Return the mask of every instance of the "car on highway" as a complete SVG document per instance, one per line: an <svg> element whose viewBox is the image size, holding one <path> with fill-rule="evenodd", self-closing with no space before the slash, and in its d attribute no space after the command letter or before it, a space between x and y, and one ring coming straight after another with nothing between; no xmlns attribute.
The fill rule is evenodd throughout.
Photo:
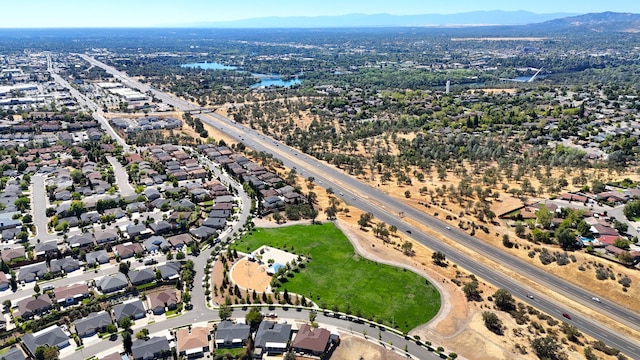
<svg viewBox="0 0 640 360"><path fill-rule="evenodd" d="M447 230L451 230L451 227L450 226L446 226L446 228Z"/></svg>
<svg viewBox="0 0 640 360"><path fill-rule="evenodd" d="M568 319L572 319L571 318L570 314L569 314L565 312L564 313L563 311L562 316Z"/></svg>
<svg viewBox="0 0 640 360"><path fill-rule="evenodd" d="M534 296L531 294L526 294L527 298L532 299L534 299Z"/></svg>
<svg viewBox="0 0 640 360"><path fill-rule="evenodd" d="M406 231L405 229L406 233L411 234L412 234L412 231L407 229Z"/></svg>
<svg viewBox="0 0 640 360"><path fill-rule="evenodd" d="M592 297L591 299L596 302L601 303L601 300L597 297Z"/></svg>

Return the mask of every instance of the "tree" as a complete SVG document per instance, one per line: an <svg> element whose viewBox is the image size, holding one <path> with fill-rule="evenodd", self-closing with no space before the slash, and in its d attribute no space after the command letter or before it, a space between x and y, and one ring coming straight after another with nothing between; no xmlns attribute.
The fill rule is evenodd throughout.
<svg viewBox="0 0 640 360"><path fill-rule="evenodd" d="M294 352L288 351L290 352L285 353L284 357L283 355L283 360L296 360L296 356Z"/></svg>
<svg viewBox="0 0 640 360"><path fill-rule="evenodd" d="M526 229L524 224L520 222L518 222L515 226L515 231L517 236L519 237L523 237Z"/></svg>
<svg viewBox="0 0 640 360"><path fill-rule="evenodd" d="M252 332L256 331L263 319L263 317L258 308L254 307L252 307L247 314L245 318L248 325L250 325L251 331Z"/></svg>
<svg viewBox="0 0 640 360"><path fill-rule="evenodd" d="M120 272L125 275L129 272L129 264L126 262L121 262L119 265L119 272Z"/></svg>
<svg viewBox="0 0 640 360"><path fill-rule="evenodd" d="M630 242L627 240L623 238L616 238L614 242L614 246L619 248L622 249L628 250L630 247Z"/></svg>
<svg viewBox="0 0 640 360"><path fill-rule="evenodd" d="M435 264L439 266L444 266L446 263L446 258L445 254L439 251L437 251L432 254L432 259Z"/></svg>
<svg viewBox="0 0 640 360"><path fill-rule="evenodd" d="M24 196L21 196L13 202L17 210L23 212L30 208L30 201L28 197Z"/></svg>
<svg viewBox="0 0 640 360"><path fill-rule="evenodd" d="M576 244L576 240L575 236L571 230L566 228L565 228L558 230L556 233L556 239L558 243L562 248L566 250L574 248Z"/></svg>
<svg viewBox="0 0 640 360"><path fill-rule="evenodd" d="M233 310L229 305L225 304L221 304L219 308L219 316L221 320L227 320L231 317Z"/></svg>
<svg viewBox="0 0 640 360"><path fill-rule="evenodd" d="M567 358L566 354L561 351L561 347L554 338L550 336L544 337L538 337L533 340L531 344L532 348L534 352L540 359L557 360L563 360Z"/></svg>
<svg viewBox="0 0 640 360"><path fill-rule="evenodd" d="M367 227L369 223L369 216L368 218L367 214L362 214L357 222L360 227L360 229L363 229Z"/></svg>
<svg viewBox="0 0 640 360"><path fill-rule="evenodd" d="M132 343L132 339L131 334L129 331L123 331L121 334L125 353L130 354L131 354Z"/></svg>
<svg viewBox="0 0 640 360"><path fill-rule="evenodd" d="M617 220L615 220L613 224L613 227L620 233L626 233L628 230L628 224L626 223L621 222Z"/></svg>
<svg viewBox="0 0 640 360"><path fill-rule="evenodd" d="M337 211L338 210L334 207L332 206L325 208L325 214L328 220L332 220L335 219Z"/></svg>
<svg viewBox="0 0 640 360"><path fill-rule="evenodd" d="M131 319L128 317L126 316L122 318L119 323L120 328L121 328L128 331L131 327L133 323Z"/></svg>
<svg viewBox="0 0 640 360"><path fill-rule="evenodd" d="M37 294L39 294L41 290L39 286L40 285L36 283L34 287L34 292Z"/></svg>
<svg viewBox="0 0 640 360"><path fill-rule="evenodd" d="M512 295L508 290L504 289L498 289L493 295L495 303L499 310L506 311L510 311L515 309L515 301Z"/></svg>
<svg viewBox="0 0 640 360"><path fill-rule="evenodd" d="M514 245L514 243L512 242L507 234L504 234L502 238L502 240L503 246L504 246L508 248L512 248Z"/></svg>
<svg viewBox="0 0 640 360"><path fill-rule="evenodd" d="M544 229L548 229L550 225L553 218L553 213L545 206L541 206L536 212L537 221Z"/></svg>
<svg viewBox="0 0 640 360"><path fill-rule="evenodd" d="M408 256L412 256L414 253L412 247L413 246L411 242L410 241L406 241L402 244L401 248L403 251L404 255Z"/></svg>
<svg viewBox="0 0 640 360"><path fill-rule="evenodd" d="M145 339L149 334L149 330L145 328L142 329L136 333L136 338L139 340Z"/></svg>
<svg viewBox="0 0 640 360"><path fill-rule="evenodd" d="M190 302L191 298L190 292L187 290L183 293L182 298L182 302L186 304Z"/></svg>
<svg viewBox="0 0 640 360"><path fill-rule="evenodd" d="M465 284L463 288L463 291L468 301L479 301L482 299L480 295L480 292L478 288L478 283L476 280L472 280L472 281Z"/></svg>
<svg viewBox="0 0 640 360"><path fill-rule="evenodd" d="M500 320L496 314L491 312L486 311L482 313L482 317L485 325L487 329L498 335L503 335L502 324L501 320Z"/></svg>
<svg viewBox="0 0 640 360"><path fill-rule="evenodd" d="M624 208L623 212L627 219L632 220L635 218L640 217L640 200L633 200L628 202L627 202Z"/></svg>
<svg viewBox="0 0 640 360"><path fill-rule="evenodd" d="M582 335L578 329L576 327L566 323L563 323L561 328L567 337L568 340L572 342L579 343L579 339Z"/></svg>
<svg viewBox="0 0 640 360"><path fill-rule="evenodd" d="M35 351L35 356L37 360L51 360L58 359L59 351L57 347L53 346L38 346Z"/></svg>

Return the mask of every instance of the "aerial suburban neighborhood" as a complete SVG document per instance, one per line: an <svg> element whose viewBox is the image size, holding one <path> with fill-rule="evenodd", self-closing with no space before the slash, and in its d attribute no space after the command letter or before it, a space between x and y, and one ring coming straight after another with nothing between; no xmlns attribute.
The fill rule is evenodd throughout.
<svg viewBox="0 0 640 360"><path fill-rule="evenodd" d="M21 29L0 29L0 360L297 359L637 359L640 351L640 92L638 87L640 14L613 12L538 14L524 11L488 11L437 15L357 15L277 18L251 19L211 26ZM59 9L43 4L53 14Z"/></svg>

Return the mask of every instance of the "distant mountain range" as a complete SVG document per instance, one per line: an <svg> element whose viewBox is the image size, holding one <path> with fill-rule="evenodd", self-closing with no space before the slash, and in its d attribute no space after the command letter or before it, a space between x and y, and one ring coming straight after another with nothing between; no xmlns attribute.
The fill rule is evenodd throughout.
<svg viewBox="0 0 640 360"><path fill-rule="evenodd" d="M529 27L540 27L550 31L575 30L579 30L597 32L640 32L640 14L609 12L602 13L593 13L550 20L542 23L529 25Z"/></svg>
<svg viewBox="0 0 640 360"><path fill-rule="evenodd" d="M323 16L307 17L303 16L254 18L234 21L182 24L181 27L211 28L329 28L352 27L395 27L418 26L451 27L496 25L521 25L537 23L573 16L578 14L564 13L539 14L526 11L515 11L511 12L497 10L493 11L481 11L452 14L393 15L387 14L352 14L337 16Z"/></svg>

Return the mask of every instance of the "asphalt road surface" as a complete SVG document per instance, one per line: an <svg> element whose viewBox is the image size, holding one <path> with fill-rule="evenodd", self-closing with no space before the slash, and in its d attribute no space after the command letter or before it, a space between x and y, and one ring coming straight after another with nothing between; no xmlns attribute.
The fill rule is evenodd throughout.
<svg viewBox="0 0 640 360"><path fill-rule="evenodd" d="M639 329L640 315L601 297L603 303L596 303L591 300L593 294L575 285L488 244L463 232L453 228L448 230L445 223L405 204L380 191L361 182L328 165L255 131L236 123L225 117L214 113L208 115L197 115L200 119L255 150L271 153L282 160L286 167L295 169L306 177L313 176L322 187L330 187L345 201L365 211L371 212L375 217L389 225L394 225L401 231L411 230L413 238L432 250L443 252L453 262L500 288L505 288L525 302L551 315L568 322L586 334L603 341L629 355L640 354L640 340L630 339L590 318L589 314L584 314L566 309L541 293L536 292L504 274L500 269L487 266L467 255L411 226L395 214L403 213L406 218L410 218L433 229L445 233L447 237L491 260L520 274L541 285L585 306L632 328ZM146 91L149 87L129 78L124 74L88 56L81 55L84 59L121 79L129 86ZM152 89L156 97L182 110L193 110L199 107ZM571 313L572 320L561 318L564 311ZM534 299L527 298L525 294L534 294Z"/></svg>

